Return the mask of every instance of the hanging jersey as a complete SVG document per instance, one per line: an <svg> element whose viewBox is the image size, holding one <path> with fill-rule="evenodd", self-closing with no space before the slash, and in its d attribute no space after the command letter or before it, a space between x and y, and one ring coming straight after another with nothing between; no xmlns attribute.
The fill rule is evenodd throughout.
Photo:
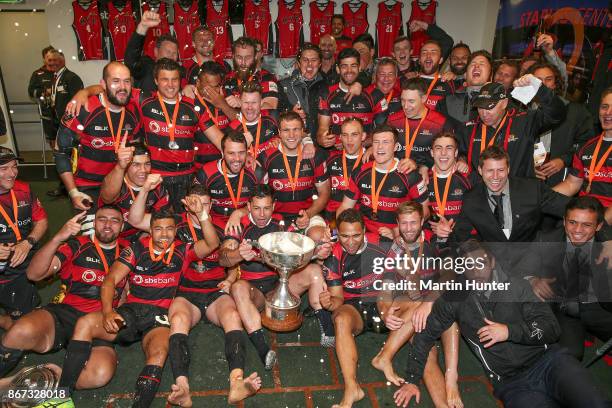
<svg viewBox="0 0 612 408"><path fill-rule="evenodd" d="M155 60L154 50L157 38L163 35L170 33L170 28L168 20L168 15L167 4L162 1L157 11L159 15L160 19L160 24L156 27L149 28L147 31L147 34L145 38L145 43L143 51L145 55ZM143 3L142 8L143 12L151 10L151 8L148 3Z"/></svg>
<svg viewBox="0 0 612 408"><path fill-rule="evenodd" d="M263 51L265 55L272 53L272 22L269 7L269 0L262 0L256 4L254 0L245 0L244 7L244 32L247 37L259 40L263 45Z"/></svg>
<svg viewBox="0 0 612 408"><path fill-rule="evenodd" d="M358 36L368 31L369 25L367 15L368 4L364 2L354 11L349 5L349 2L344 2L342 9L346 23L344 31L344 35L354 40Z"/></svg>
<svg viewBox="0 0 612 408"><path fill-rule="evenodd" d="M192 35L195 29L201 25L198 13L198 2L194 0L188 10L183 9L178 2L174 2L174 22L173 26L179 46L179 56L180 60L186 60L192 57L194 54Z"/></svg>
<svg viewBox="0 0 612 408"><path fill-rule="evenodd" d="M310 21L309 25L310 29L310 42L318 46L320 37L326 34L331 34L331 19L334 13L335 2L329 1L326 5L323 10L320 9L316 0L310 3Z"/></svg>
<svg viewBox="0 0 612 408"><path fill-rule="evenodd" d="M381 1L378 6L378 15L376 25L377 54L379 58L392 56L393 43L396 38L403 34L402 10L403 4L399 1L389 8L385 3L385 1Z"/></svg>
<svg viewBox="0 0 612 408"><path fill-rule="evenodd" d="M222 0L221 8L218 12L213 1L208 1L207 4L206 24L213 33L215 38L214 40L213 59L224 58L232 58L232 49L231 45L233 41L232 36L232 31L229 18L228 5L228 0Z"/></svg>
<svg viewBox="0 0 612 408"><path fill-rule="evenodd" d="M411 4L411 14L407 23L408 27L407 32L410 32L409 27L410 23L416 20L425 22L428 24L435 24L435 18L437 5L437 1L431 1L425 9L420 8L418 0L413 0ZM411 53L411 57L418 58L420 54L420 50L423 45L430 37L422 30L410 33Z"/></svg>
<svg viewBox="0 0 612 408"><path fill-rule="evenodd" d="M292 8L288 7L284 0L278 1L278 16L275 24L276 32L276 44L277 50L276 55L280 58L294 58L297 54L304 41L303 30L303 18L301 8L301 4L299 0L293 4Z"/></svg>
<svg viewBox="0 0 612 408"><path fill-rule="evenodd" d="M98 9L97 2L91 2L89 6L85 8L78 3L78 0L72 3L73 9L73 22L72 26L75 32L77 40L78 55L79 61L94 60L101 60L106 58L103 51L102 30L102 25Z"/></svg>
<svg viewBox="0 0 612 408"><path fill-rule="evenodd" d="M111 43L111 55L118 61L123 61L129 39L135 30L136 26L134 14L132 8L131 2L127 1L124 7L120 10L114 5L112 1L107 2L108 10L108 30Z"/></svg>

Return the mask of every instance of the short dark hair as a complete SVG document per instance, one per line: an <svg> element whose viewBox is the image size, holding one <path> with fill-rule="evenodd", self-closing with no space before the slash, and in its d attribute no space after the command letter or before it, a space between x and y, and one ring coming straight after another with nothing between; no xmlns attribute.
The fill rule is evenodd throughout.
<svg viewBox="0 0 612 408"><path fill-rule="evenodd" d="M122 215L124 213L123 212L119 206L115 204L103 204L97 208L95 213L97 214L99 211L107 209L116 211L117 212ZM122 218L123 221L123 215L121 218Z"/></svg>
<svg viewBox="0 0 612 408"><path fill-rule="evenodd" d="M335 19L340 19L344 25L346 25L346 21L345 17L341 14L335 14L331 17L331 21L333 21Z"/></svg>
<svg viewBox="0 0 612 408"><path fill-rule="evenodd" d="M493 77L495 74L502 65L506 65L512 68L516 71L516 75L517 77L520 73L520 68L519 64L516 60L506 59L508 58L504 58L498 61L497 61L493 70Z"/></svg>
<svg viewBox="0 0 612 408"><path fill-rule="evenodd" d="M207 187L201 184L193 184L189 189L188 193L189 195L206 196L211 197L211 193Z"/></svg>
<svg viewBox="0 0 612 408"><path fill-rule="evenodd" d="M56 49L52 46L50 45L42 49L42 51L41 51L43 59L45 58L46 54L50 51L54 50Z"/></svg>
<svg viewBox="0 0 612 408"><path fill-rule="evenodd" d="M353 41L353 45L357 43L362 43L366 45L370 50L374 49L374 40L372 36L368 33L363 33L355 38Z"/></svg>
<svg viewBox="0 0 612 408"><path fill-rule="evenodd" d="M421 96L425 95L427 91L427 86L423 78L417 77L402 81L401 82L401 91L408 90L413 90L418 91Z"/></svg>
<svg viewBox="0 0 612 408"><path fill-rule="evenodd" d="M568 216L569 211L577 209L593 211L597 214L597 222L598 224L603 222L605 218L605 211L603 206L600 201L595 198L591 196L581 196L577 197L573 197L566 206L565 212L565 216Z"/></svg>
<svg viewBox="0 0 612 408"><path fill-rule="evenodd" d="M252 47L255 54L256 52L256 46L252 39L248 37L242 36L235 40L232 44L232 52L235 53L236 48L239 47Z"/></svg>
<svg viewBox="0 0 612 408"><path fill-rule="evenodd" d="M155 63L154 70L154 78L157 78L160 71L164 70L169 71L176 71L180 73L181 68L177 61L167 58L161 58Z"/></svg>
<svg viewBox="0 0 612 408"><path fill-rule="evenodd" d="M376 134L389 132L393 134L395 144L396 143L398 142L399 136L396 128L386 123L377 126L372 132L372 139Z"/></svg>
<svg viewBox="0 0 612 408"><path fill-rule="evenodd" d="M215 37L213 32L209 27L205 26L198 26L193 32L191 36L192 41L195 40L196 35L201 32L208 32L212 34L213 36L213 42Z"/></svg>
<svg viewBox="0 0 612 408"><path fill-rule="evenodd" d="M141 142L137 142L130 145L135 148L134 149L133 154L134 156L143 155L150 155L148 148Z"/></svg>
<svg viewBox="0 0 612 408"><path fill-rule="evenodd" d="M274 191L270 185L266 184L257 184L254 189L252 196L250 198L251 202L254 198L262 198L271 197L273 201L274 199Z"/></svg>
<svg viewBox="0 0 612 408"><path fill-rule="evenodd" d="M612 93L612 86L608 86L610 87L605 88L601 95L600 101L600 105L601 103L605 97Z"/></svg>
<svg viewBox="0 0 612 408"><path fill-rule="evenodd" d="M281 122L286 121L284 122L296 120L300 122L302 124L302 128L304 128L304 123L302 119L299 115L299 114L294 111L290 110L292 111L286 111L280 114L278 122L279 128L280 130L280 126Z"/></svg>
<svg viewBox="0 0 612 408"><path fill-rule="evenodd" d="M336 60L338 65L340 65L340 63L343 59L350 58L355 58L359 63L360 59L360 55L358 51L353 48L346 48L339 52Z"/></svg>
<svg viewBox="0 0 612 408"><path fill-rule="evenodd" d="M484 50L478 50L471 53L468 60L468 66L472 61L473 59L479 56L481 56L485 58L488 62L491 68L492 68L492 57L490 53L488 51Z"/></svg>
<svg viewBox="0 0 612 408"><path fill-rule="evenodd" d="M374 72L376 73L377 72L379 67L388 65L392 65L395 69L395 73L399 75L399 70L397 61L395 59L388 57L384 57L377 60Z"/></svg>
<svg viewBox="0 0 612 408"><path fill-rule="evenodd" d="M349 223L359 223L364 230L365 226L365 223L361 214L357 209L353 208L349 208L340 213L336 219L336 227L340 229L340 225L344 222Z"/></svg>
<svg viewBox="0 0 612 408"><path fill-rule="evenodd" d="M244 144L245 147L248 148L248 144L244 134L238 131L233 129L228 129L224 135L221 140L221 150L223 151L228 141Z"/></svg>
<svg viewBox="0 0 612 408"><path fill-rule="evenodd" d="M443 138L448 138L452 139L455 145L455 147L458 147L458 142L457 138L453 132L451 131L443 131L438 133L433 136L431 145L433 146L436 141L437 140Z"/></svg>
<svg viewBox="0 0 612 408"><path fill-rule="evenodd" d="M175 214L174 214L168 210L164 209L163 209L156 211L151 214L150 225L151 226L153 225L155 221L162 219L172 219L176 225L177 220Z"/></svg>
<svg viewBox="0 0 612 408"><path fill-rule="evenodd" d="M495 160L504 160L505 158L507 165L510 162L508 153L502 148L496 145L488 146L480 155L479 160L479 167L482 167L485 161L490 159Z"/></svg>
<svg viewBox="0 0 612 408"><path fill-rule="evenodd" d="M451 48L449 55L456 49L463 48L467 50L470 55L471 53L471 51L469 46L461 41L460 41Z"/></svg>
<svg viewBox="0 0 612 408"><path fill-rule="evenodd" d="M225 72L224 68L218 63L214 61L206 61L200 66L198 74L198 78L204 74L211 75L220 76L222 82L224 80Z"/></svg>
<svg viewBox="0 0 612 408"><path fill-rule="evenodd" d="M553 74L555 78L554 83L555 81L555 88L554 93L557 95L563 95L565 92L565 82L558 68L554 65L548 62L540 61L532 65L526 72L534 75L536 70L541 69L550 69Z"/></svg>
<svg viewBox="0 0 612 408"><path fill-rule="evenodd" d="M361 126L362 132L364 129L364 123L362 119L358 117L354 116L350 116L345 119L344 120L341 125L341 128L346 124L353 122L357 123Z"/></svg>
<svg viewBox="0 0 612 408"><path fill-rule="evenodd" d="M322 52L318 45L308 42L303 44L303 45L298 52L298 53L295 60L300 61L303 53L306 51L311 50L316 52L320 60L324 59L323 58Z"/></svg>
<svg viewBox="0 0 612 408"><path fill-rule="evenodd" d="M402 35L397 37L396 37L393 42L393 46L394 46L398 43L404 41L408 41L411 46L410 38L408 36Z"/></svg>
<svg viewBox="0 0 612 408"><path fill-rule="evenodd" d="M155 42L155 48L159 49L161 47L162 43L167 41L168 42L174 43L178 48L179 46L177 39L172 35L170 34L163 34L158 37L157 38Z"/></svg>
<svg viewBox="0 0 612 408"><path fill-rule="evenodd" d="M261 85L256 81L252 80L253 81L247 81L243 83L240 87L240 92L241 94L246 93L258 93L263 96L263 89Z"/></svg>

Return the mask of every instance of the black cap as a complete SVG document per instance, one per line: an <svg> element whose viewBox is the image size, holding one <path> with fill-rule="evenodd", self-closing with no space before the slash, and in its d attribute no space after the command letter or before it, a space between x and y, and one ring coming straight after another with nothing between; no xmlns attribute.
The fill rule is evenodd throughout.
<svg viewBox="0 0 612 408"><path fill-rule="evenodd" d="M14 153L11 149L4 147L0 147L0 165L3 165L17 159L16 155Z"/></svg>
<svg viewBox="0 0 612 408"><path fill-rule="evenodd" d="M506 91L503 85L495 82L485 84L481 89L480 92L473 102L472 105L477 108L482 108L488 110L493 108L500 101L508 98Z"/></svg>

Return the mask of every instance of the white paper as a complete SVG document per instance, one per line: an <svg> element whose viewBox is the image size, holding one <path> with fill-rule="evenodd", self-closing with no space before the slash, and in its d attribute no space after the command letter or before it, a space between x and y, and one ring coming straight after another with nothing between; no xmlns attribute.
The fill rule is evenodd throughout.
<svg viewBox="0 0 612 408"><path fill-rule="evenodd" d="M545 163L547 152L543 142L539 142L535 143L534 148L534 163L536 167L538 167Z"/></svg>
<svg viewBox="0 0 612 408"><path fill-rule="evenodd" d="M529 104L537 92L542 82L535 77L531 79L531 83L527 86L519 87L515 87L511 93L511 96L515 99L526 105Z"/></svg>

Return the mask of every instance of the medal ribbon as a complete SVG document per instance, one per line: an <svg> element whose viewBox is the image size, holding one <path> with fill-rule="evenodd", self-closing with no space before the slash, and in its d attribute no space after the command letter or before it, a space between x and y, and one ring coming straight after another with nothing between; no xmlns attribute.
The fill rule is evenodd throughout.
<svg viewBox="0 0 612 408"><path fill-rule="evenodd" d="M260 115L257 126L257 129L255 139L252 144L250 149L253 156L256 160L258 152L260 143L260 139L262 123L262 119L261 115ZM246 124L246 120L242 114L241 117L241 122L243 127L244 133L248 132L248 129Z"/></svg>
<svg viewBox="0 0 612 408"><path fill-rule="evenodd" d="M191 218L188 213L187 215L186 213L186 217L188 225L194 244L199 240L196 234L195 229L191 220ZM199 267L199 269L202 269L202 265L203 263L200 259L197 263Z"/></svg>
<svg viewBox="0 0 612 408"><path fill-rule="evenodd" d="M167 126L170 140L171 144L175 139L175 131L176 121L178 113L180 106L179 107L180 100L177 94L176 101L172 117L172 122L171 122L164 102L162 97L158 92L158 99L162 109Z"/></svg>
<svg viewBox="0 0 612 408"><path fill-rule="evenodd" d="M117 153L120 145L121 131L122 131L125 115L125 107L122 107L121 110L120 118L117 130L117 132L115 133L109 107L108 108L109 103L105 96L106 103L104 107L107 120L109 128L113 142L115 153Z"/></svg>
<svg viewBox="0 0 612 408"><path fill-rule="evenodd" d="M426 118L430 110L426 108L426 112L424 116L420 119L419 123L414 132L412 136L410 136L410 129L409 122L407 116L405 119L405 145L406 149L405 158L410 158L412 148L416 140L416 138L422 124Z"/></svg>
<svg viewBox="0 0 612 408"><path fill-rule="evenodd" d="M438 206L438 211L439 215L444 216L446 209L446 204L451 183L452 177L452 173L448 176L446 184L444 190L442 201L440 201L437 173L434 167L433 172L433 178L434 190L436 202Z"/></svg>
<svg viewBox="0 0 612 408"><path fill-rule="evenodd" d="M93 240L93 242L95 246L96 250L103 265L104 270L106 275L110 271L109 267L108 262L101 247L100 246L98 240L97 240L94 235ZM116 260L119 256L120 252L118 243L116 243L115 250L115 258Z"/></svg>
<svg viewBox="0 0 612 408"><path fill-rule="evenodd" d="M244 174L245 170L244 167L240 170L239 180L237 188L237 192L235 195L232 187L228 177L228 170L225 161L222 161L222 172L224 177L225 183L228 189L234 208L238 210L238 206L242 190Z"/></svg>
<svg viewBox="0 0 612 408"><path fill-rule="evenodd" d="M208 106L200 95L196 88L195 94L199 101L204 107L216 126L218 127L218 108L215 107L215 114L213 115Z"/></svg>
<svg viewBox="0 0 612 408"><path fill-rule="evenodd" d="M168 251L166 243L164 247L164 249L158 257L155 256L152 237L149 241L149 252L151 259L155 262L162 261L165 265L169 264L171 258L172 258L175 247L175 243L173 242ZM164 260L163 257L167 250L168 252L168 256Z"/></svg>
<svg viewBox="0 0 612 408"><path fill-rule="evenodd" d="M345 185L345 186L348 190L348 186L349 182L348 183L347 166L346 153L343 149L342 157L343 171L343 178ZM354 171L361 162L361 161L363 154L363 149L361 149L359 154L354 164L353 165L352 170Z"/></svg>
<svg viewBox="0 0 612 408"><path fill-rule="evenodd" d="M603 131L599 138L589 165L588 184L586 192L590 193L592 183L596 173L598 173L601 168L606 161L612 150L612 145L609 146L607 150L598 162L597 157L599 153L603 141L604 135Z"/></svg>
<svg viewBox="0 0 612 408"><path fill-rule="evenodd" d="M508 116L508 113L506 113L503 118L496 130L491 140L487 143L486 142L486 127L483 122L483 124L481 124L481 133L480 152L484 151L486 147L488 147L492 146L496 139L498 134L503 127Z"/></svg>
<svg viewBox="0 0 612 408"><path fill-rule="evenodd" d="M292 191L295 192L295 190L299 176L300 166L302 158L302 147L300 144L298 147L297 163L296 161L295 175L293 175L286 155L282 149L281 150L287 175Z"/></svg>
<svg viewBox="0 0 612 408"><path fill-rule="evenodd" d="M12 188L10 192L12 202L14 221L12 220L2 205L0 205L0 213L6 221L8 226L12 229L16 237L17 242L21 241L22 239L21 233L18 227L18 205L16 197Z"/></svg>
<svg viewBox="0 0 612 408"><path fill-rule="evenodd" d="M376 215L378 206L380 193L388 175L389 175L390 171L393 166L394 162L392 161L390 166L387 170L377 190L376 187L376 164L375 162L372 168L371 183L372 209L374 215Z"/></svg>

